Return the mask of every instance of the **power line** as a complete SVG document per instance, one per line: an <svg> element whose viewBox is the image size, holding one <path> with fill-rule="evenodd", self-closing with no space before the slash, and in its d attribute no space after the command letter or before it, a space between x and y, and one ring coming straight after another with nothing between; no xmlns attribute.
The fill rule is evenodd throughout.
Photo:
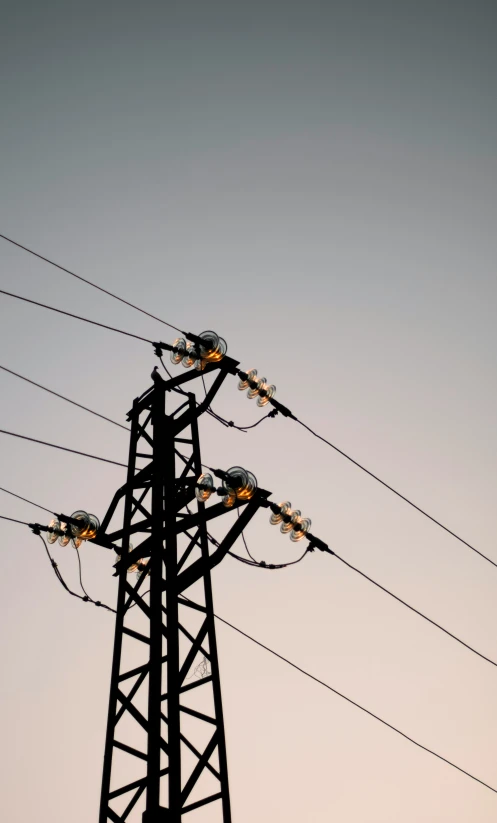
<svg viewBox="0 0 497 823"><path fill-rule="evenodd" d="M309 552L311 548L307 547L301 556L295 560L280 564L270 564L263 561L257 561L250 551L245 536L244 531L242 531L240 536L249 559L243 558L231 551L228 553L233 557L239 561L248 565L270 570L277 570L291 566L300 563ZM239 509L236 509L237 517L240 517Z"/></svg>
<svg viewBox="0 0 497 823"><path fill-rule="evenodd" d="M281 564L271 564L264 561L252 561L238 555L232 551L228 551L229 555L240 562L250 566L270 570L279 570L300 563L304 558L308 552L308 548L297 560Z"/></svg>
<svg viewBox="0 0 497 823"><path fill-rule="evenodd" d="M493 565L497 567L497 564L485 555L465 541L456 534L442 524L388 484L382 480L336 446L315 432L300 420L294 418L297 422L319 439L324 442L361 469L394 493L414 508L427 517L464 544L481 556ZM402 604L442 631L475 654L493 665L497 665L494 661L481 653L421 612L404 601L399 597L391 592L342 558L336 555L338 559L346 565ZM126 430L126 427L97 412L86 407L40 384L35 382L4 366L0 366L1 369L54 395L82 409ZM62 450L106 462L123 467L127 465L118 462L65 447L39 440L0 429L0 433L2 433ZM253 563L268 568L283 568L294 563L275 565L260 563L251 558ZM250 564L250 561L246 561L235 554L231 555L240 561ZM18 298L48 308L52 308L43 304L39 304L25 298ZM78 316L69 314L77 319L87 320ZM121 331L106 326L104 327L112 330ZM222 420L227 425L234 425ZM19 496L7 491L14 496L21 497ZM124 331L123 334L130 334ZM263 418L257 422L262 422ZM45 507L40 507L48 511ZM16 294L11 296L18 297ZM299 560L292 562L301 562ZM95 325L103 325L98 323ZM138 338L143 340L145 338ZM8 294L7 292L2 292Z"/></svg>
<svg viewBox="0 0 497 823"><path fill-rule="evenodd" d="M325 682L321 680L280 654L218 615L214 614L217 619L238 633L309 678L335 694L393 731L414 745L444 762L448 765L482 785L491 791L497 794L497 789L486 783L451 761L420 743L374 713L360 704L345 695Z"/></svg>
<svg viewBox="0 0 497 823"><path fill-rule="evenodd" d="M79 578L81 587L84 593L84 596L78 594L70 589L59 570L58 566L54 559L50 553L46 542L38 530L34 532L41 539L55 574L60 583L69 594L85 602L89 602L98 607L101 607L107 610L115 613L115 610L100 601L93 600L88 594L83 584L82 578L81 561L78 549L76 548L79 570ZM34 524L1 515L0 519L24 525L32 528ZM31 503L36 507L38 504L27 501ZM12 492L6 492L10 494Z"/></svg>
<svg viewBox="0 0 497 823"><path fill-rule="evenodd" d="M39 532L37 536L41 539L55 574L58 580L66 591L72 596L85 602L89 602L98 607L101 607L108 611L116 613L116 610L101 602L93 600L86 592L83 585L81 577L81 564L79 556L79 552L77 552L80 572L80 582L82 590L85 592L84 596L77 593L70 589L59 570L58 565L48 550L48 545L42 536Z"/></svg>
<svg viewBox="0 0 497 823"><path fill-rule="evenodd" d="M358 574L388 595L457 642L473 653L493 666L497 666L496 662L479 651L429 617L359 569L339 555L334 551L329 550L331 554L347 567ZM281 564L270 564L263 561L257 561L250 552L243 531L241 537L248 555L250 559L246 559L230 551L229 554L235 559L247 565L273 570L285 568L300 563L308 552L309 548L296 560ZM52 514L51 510L0 486L0 490L46 511ZM218 546L218 541L208 532L208 539L213 545ZM191 514L188 505L186 510ZM96 459L105 460L97 457ZM85 454L80 452L76 454ZM33 438L25 438L31 440ZM92 455L84 455L92 457Z"/></svg>
<svg viewBox="0 0 497 823"><path fill-rule="evenodd" d="M209 406L206 410L207 414L215 419L224 426L233 428L244 433L249 429L255 428L260 423L268 417L272 417L276 416L277 412L276 410L272 410L269 414L262 418L254 424L246 427L237 425L233 421L229 421L219 415ZM159 358L164 370L170 379L173 379L173 376L165 364L163 357L159 355ZM201 377L205 395L207 398L207 388L205 382L204 375L202 373ZM177 387L174 390L180 393L185 394L182 390ZM197 407L201 404L197 401L196 401Z"/></svg>
<svg viewBox="0 0 497 823"><path fill-rule="evenodd" d="M157 321L183 334L179 328L169 323L139 307L91 281L83 277L21 244L0 233L1 238L34 256L87 284L93 287L119 301Z"/></svg>
<svg viewBox="0 0 497 823"><path fill-rule="evenodd" d="M28 526L30 526L30 524L25 521L23 521L5 516L1 515L0 514L0 519Z"/></svg>
<svg viewBox="0 0 497 823"><path fill-rule="evenodd" d="M488 562L497 568L497 563L443 524L434 517L410 500L342 450L320 435L296 417L290 413L291 417L314 436L328 445L420 513ZM185 335L182 330L111 292L34 251L4 235L0 234L1 238L23 250L31 254L121 302ZM153 341L131 333L40 303L0 289L0 293L13 297L104 328L153 344ZM236 427L243 431L256 426L265 418L263 418L252 426L246 427ZM235 425L230 423L226 425Z"/></svg>
<svg viewBox="0 0 497 823"><path fill-rule="evenodd" d="M65 396L14 371L4 366L0 365L0 369L5 371L16 377L41 389L61 399L90 413L129 432L129 428L116 421L113 420Z"/></svg>
<svg viewBox="0 0 497 823"><path fill-rule="evenodd" d="M122 463L105 458L72 449L55 444L33 438L1 429L0 428L0 433L43 445L93 459L122 467L127 468L127 464Z"/></svg>
<svg viewBox="0 0 497 823"><path fill-rule="evenodd" d="M90 600L91 599L87 592L83 583L82 574L82 567L80 554L79 549L76 545L75 547L76 555L77 555L78 567L79 578L80 586L85 596Z"/></svg>
<svg viewBox="0 0 497 823"><path fill-rule="evenodd" d="M401 736L409 742L447 764L497 794L496 789L444 757L420 743L374 713L307 671L223 618L215 614L216 619L228 626L235 631L304 675L335 694ZM56 576L68 593L86 602L92 602L95 606L100 606L115 613L115 610L98 601L94 601L88 595L82 596L69 589L58 569L57 565L49 552L45 541L42 536L38 535L42 540ZM30 526L25 522L6 517L0 515L0 519L4 519ZM80 580L83 591L85 591L81 578L81 565L80 567Z"/></svg>
<svg viewBox="0 0 497 823"><path fill-rule="evenodd" d="M388 595L454 640L474 654L492 665L497 666L496 662L476 649L391 591L346 560L334 551L329 550L330 554L335 557L343 564L358 574ZM301 562L309 551L308 547L297 560L281 564L270 564L263 561L258 561L250 554L243 531L241 535L246 550L250 560L243 558L233 552L228 552L233 558L248 565L271 570L286 568ZM106 462L125 467L125 464L118 463L99 457L41 441L35 439L5 431L0 429L0 432L31 441ZM46 511L52 513L49 509L4 488L0 486L0 490ZM208 538L213 545L219 545L213 536L208 533ZM187 511L191 513L187 505Z"/></svg>
<svg viewBox="0 0 497 823"><path fill-rule="evenodd" d="M47 512L53 515L53 511L32 501L13 492L5 488L1 487L0 486L0 490L10 495L30 504Z"/></svg>
<svg viewBox="0 0 497 823"><path fill-rule="evenodd" d="M338 447L320 435L292 414L291 416L294 420L310 432L314 436L325 443L348 460L401 499L420 513L488 562L497 568L497 563L443 524L394 488L380 478L357 461Z"/></svg>
<svg viewBox="0 0 497 823"><path fill-rule="evenodd" d="M398 602L428 622L476 655L494 666L497 666L497 662L486 656L439 624L417 609L409 604L401 598L350 563L333 551L332 554L341 562L353 571L360 575L375 586L380 589Z"/></svg>
<svg viewBox="0 0 497 823"><path fill-rule="evenodd" d="M0 293L20 300L55 312L99 327L104 328L129 337L154 345L153 341L135 334L89 319L39 302L0 289Z"/></svg>

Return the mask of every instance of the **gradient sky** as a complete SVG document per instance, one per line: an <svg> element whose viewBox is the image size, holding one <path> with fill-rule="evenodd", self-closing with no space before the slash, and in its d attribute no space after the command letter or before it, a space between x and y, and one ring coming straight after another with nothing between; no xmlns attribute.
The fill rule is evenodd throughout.
<svg viewBox="0 0 497 823"><path fill-rule="evenodd" d="M221 2L65 3L3 2L1 29L0 231L188 330L214 329L227 338L230 354L278 384L278 397L309 423L484 551L497 559L496 324L496 3L488 2ZM480 778L496 786L497 672L329 557L317 553L291 569L271 574L226 559L213 576L216 609L221 615ZM491 823L497 815L496 797L220 625L218 631L234 822L320 823L335 819L345 823ZM86 823L97 820L114 618L69 597L58 587L39 540L22 527L3 522L0 589L2 818L9 823ZM291 422L278 418L245 435L205 421L202 430L203 459L210 465L247 465L279 501L288 498L313 520L313 530L346 558L496 660L497 571ZM2 297L2 364L122 421L134 398L148 387L156 359L147 346ZM86 509L103 516L124 470L2 436L0 484L56 510ZM124 461L127 454L126 434L1 372L1 427ZM154 338L173 340L168 330L0 240L1 287ZM252 552L272 563L294 558L299 550L269 525L262 512L246 532ZM82 549L86 584L93 597L113 602L115 587L109 554L96 546ZM222 414L246 425L262 414L228 381L215 407ZM2 494L0 514L44 522L44 513ZM63 573L76 586L75 557L58 547L55 553Z"/></svg>

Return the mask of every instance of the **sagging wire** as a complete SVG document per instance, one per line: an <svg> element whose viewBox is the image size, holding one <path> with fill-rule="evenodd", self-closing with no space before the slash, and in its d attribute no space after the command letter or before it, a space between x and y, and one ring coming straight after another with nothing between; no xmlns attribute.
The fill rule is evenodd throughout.
<svg viewBox="0 0 497 823"><path fill-rule="evenodd" d="M255 563L259 562L252 556L252 555L248 547L246 539L244 533L244 531L242 531L241 535L244 546L248 556ZM236 509L238 518L240 517L239 509L238 508Z"/></svg>
<svg viewBox="0 0 497 823"><path fill-rule="evenodd" d="M298 563L301 562L309 551L308 546L301 556L296 560L281 564L271 564L264 561L257 561L250 553L243 530L241 536L248 555L252 559L248 560L231 551L227 551L229 555L240 562L250 566L270 570L279 570ZM207 536L210 543L216 547L219 547L219 542L207 530ZM191 514L188 505L187 508L188 513ZM237 516L240 516L237 509Z"/></svg>
<svg viewBox="0 0 497 823"><path fill-rule="evenodd" d="M255 567L271 570L279 570L296 564L301 562L309 551L307 548L304 552L297 560L281 564L271 564L264 562L266 561L253 562L242 557L230 551L227 553L232 557L245 564Z"/></svg>
<svg viewBox="0 0 497 823"><path fill-rule="evenodd" d="M116 610L100 601L95 601L87 594L82 581L81 566L81 562L78 549L76 549L78 557L80 584L85 595L81 595L69 588L64 579L55 560L50 553L48 546L44 538L39 532L32 530L41 540L44 546L47 555L57 578L65 590L71 595L85 602L91 603L97 607L100 607L111 612L116 613Z"/></svg>
<svg viewBox="0 0 497 823"><path fill-rule="evenodd" d="M128 606L127 611L128 611L137 605L138 605L137 600L130 605ZM150 589L149 589L139 596L143 599L146 595L150 593Z"/></svg>
<svg viewBox="0 0 497 823"><path fill-rule="evenodd" d="M278 410L274 409L254 424L247 426L239 426L232 421L227 420L217 413L209 406L206 410L207 414L226 427L233 428L244 433L260 424L261 422L269 417L273 418L278 414ZM173 379L173 376L167 367L164 361L163 356L156 351L156 353L160 361L165 372L170 379ZM207 389L204 376L202 373L201 377L205 395L207 398ZM179 393L186 395L179 387L175 387L174 390ZM197 405L200 405L197 400Z"/></svg>

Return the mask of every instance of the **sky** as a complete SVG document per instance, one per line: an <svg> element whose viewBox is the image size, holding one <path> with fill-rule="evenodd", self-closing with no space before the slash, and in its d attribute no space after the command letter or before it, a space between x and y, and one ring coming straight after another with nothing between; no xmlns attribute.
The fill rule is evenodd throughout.
<svg viewBox="0 0 497 823"><path fill-rule="evenodd" d="M496 561L496 205L495 4L484 0L296 2L16 2L4 1L0 39L0 231L189 332L213 328L227 339L229 354L277 384L277 398L313 427ZM331 558L316 552L300 564L277 573L251 568L227 557L213 574L215 608L220 615L479 778L497 788L495 670ZM463 823L495 821L497 799L491 792L427 754L220 624L218 634L233 814L236 823L341 819L342 823ZM0 769L5 820L85 823L97 819L113 636L113 616L67 596L54 577L41 543L26 527L2 521ZM496 661L496 570L291 421L278 417L245 434L202 420L202 454L206 464L247 466L278 501L288 499L312 519L313 531L352 563ZM122 422L135 397L147 389L156 359L150 346L2 296L1 364ZM0 485L56 511L87 510L103 517L125 470L1 435ZM127 434L2 372L2 428L126 462ZM1 288L155 339L174 340L174 332L0 240ZM273 564L296 558L298 549L260 513L245 532L252 554ZM116 601L111 556L88 544L82 550L85 585L95 599ZM226 418L248 426L263 414L230 380L214 406ZM44 523L49 515L1 492L1 515ZM63 574L77 587L75 554L58 547L54 552ZM204 823L220 819L194 813Z"/></svg>

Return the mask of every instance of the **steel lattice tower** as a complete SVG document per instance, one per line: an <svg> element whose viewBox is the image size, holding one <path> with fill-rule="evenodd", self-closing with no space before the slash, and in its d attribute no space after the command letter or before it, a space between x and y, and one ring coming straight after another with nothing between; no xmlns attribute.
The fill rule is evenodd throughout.
<svg viewBox="0 0 497 823"><path fill-rule="evenodd" d="M194 394L180 388L200 375L193 370L165 382L154 372L154 386L134 402L130 415L131 431L127 482L117 492L104 519L97 541L103 545L122 545L116 569L119 576L117 610L99 822L180 823L184 814L210 805L209 821L231 822L226 748L210 572L224 557L260 505L266 505L268 493L259 489L249 501L235 500L239 516L221 541L212 541L206 523L228 511L221 501L207 507L195 498L195 483L202 471L197 418L207 410L228 373L236 373L237 363L226 356L220 363L206 365L204 373L218 372L205 398L198 404ZM117 518L119 508L123 508L121 527L113 531L110 522ZM135 563L140 565L135 579L128 573ZM149 588L149 603L144 599ZM195 814L187 819L201 819Z"/></svg>

